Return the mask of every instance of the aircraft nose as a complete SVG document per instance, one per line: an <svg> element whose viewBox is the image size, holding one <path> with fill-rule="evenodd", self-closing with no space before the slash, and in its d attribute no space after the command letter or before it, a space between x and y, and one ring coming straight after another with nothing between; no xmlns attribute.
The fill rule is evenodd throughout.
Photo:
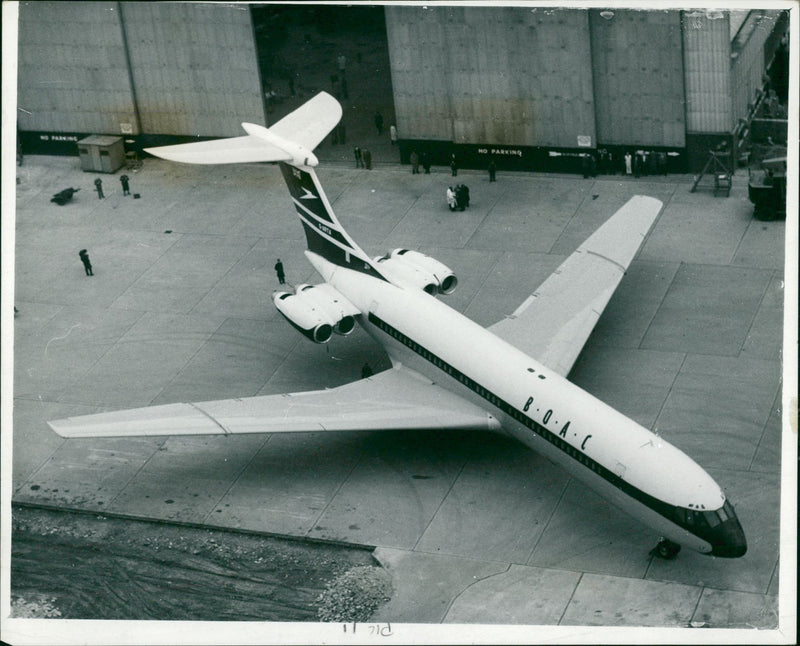
<svg viewBox="0 0 800 646"><path fill-rule="evenodd" d="M743 556L747 550L747 542L742 528L738 518L734 513L731 517L714 528L711 555L726 558L735 558Z"/></svg>

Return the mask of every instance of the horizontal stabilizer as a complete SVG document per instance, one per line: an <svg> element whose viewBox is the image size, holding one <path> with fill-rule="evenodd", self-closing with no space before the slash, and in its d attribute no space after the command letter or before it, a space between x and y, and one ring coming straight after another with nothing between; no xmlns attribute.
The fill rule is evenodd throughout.
<svg viewBox="0 0 800 646"><path fill-rule="evenodd" d="M371 377L331 389L290 394L283 394L195 403L179 403L69 418L47 422L60 436L72 438L182 435L415 429L445 429L500 430L497 420L482 409L437 385L412 370L399 366Z"/></svg>
<svg viewBox="0 0 800 646"><path fill-rule="evenodd" d="M320 92L304 104L271 126L269 130L276 135L293 142L309 150L316 148L338 123L342 116L342 108L339 102L332 96L325 92Z"/></svg>
<svg viewBox="0 0 800 646"><path fill-rule="evenodd" d="M150 148L144 148L145 152L170 161L195 164L216 164L291 161L292 155L278 147L265 141L257 136L248 135L246 136Z"/></svg>
<svg viewBox="0 0 800 646"><path fill-rule="evenodd" d="M249 123L241 124L248 134L244 136L143 149L148 153L171 161L196 164L218 164L286 161L299 165L316 166L317 160L311 152L338 123L342 115L342 108L337 100L326 92L321 92L269 128Z"/></svg>

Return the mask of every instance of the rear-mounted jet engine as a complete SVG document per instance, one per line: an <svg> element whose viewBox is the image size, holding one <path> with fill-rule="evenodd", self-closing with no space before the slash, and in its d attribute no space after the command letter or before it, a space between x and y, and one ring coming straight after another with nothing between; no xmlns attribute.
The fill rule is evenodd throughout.
<svg viewBox="0 0 800 646"><path fill-rule="evenodd" d="M458 280L452 270L438 260L414 250L402 249L396 249L381 257L375 258L375 261L383 271L399 282L407 283L422 289L430 294L438 293L447 295L455 290Z"/></svg>
<svg viewBox="0 0 800 646"><path fill-rule="evenodd" d="M302 284L296 288L295 293L285 292L276 292L273 297L274 304L283 317L305 336L316 343L327 343L334 332L343 335L351 333L355 326L355 317L360 311L330 284L324 283L317 285Z"/></svg>

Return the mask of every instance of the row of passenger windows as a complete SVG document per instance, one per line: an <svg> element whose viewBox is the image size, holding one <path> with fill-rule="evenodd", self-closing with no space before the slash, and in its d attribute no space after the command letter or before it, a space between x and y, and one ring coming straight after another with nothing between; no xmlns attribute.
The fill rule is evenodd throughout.
<svg viewBox="0 0 800 646"><path fill-rule="evenodd" d="M539 425L523 413L475 382L428 350L397 330L371 314L370 318L383 330L421 356L455 378L495 406L545 439L569 455L605 478L609 479L610 472L582 452L563 440L555 434Z"/></svg>
<svg viewBox="0 0 800 646"><path fill-rule="evenodd" d="M628 489L628 494L640 499L641 492L631 487L613 473L554 433L533 421L525 414L483 387L414 341L371 313L370 320L387 333L427 360L435 365L517 421L522 424L614 485ZM713 526L726 518L725 507L717 512L703 512L686 509L676 508L675 513L679 522L688 525ZM653 509L668 517L668 510ZM725 506L730 508L729 502Z"/></svg>

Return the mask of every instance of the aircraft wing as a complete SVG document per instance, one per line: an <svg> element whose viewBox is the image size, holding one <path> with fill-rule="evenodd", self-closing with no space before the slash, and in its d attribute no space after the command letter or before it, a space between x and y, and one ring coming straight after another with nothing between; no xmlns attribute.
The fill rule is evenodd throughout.
<svg viewBox="0 0 800 646"><path fill-rule="evenodd" d="M437 385L413 370L399 366L373 376L332 389L195 403L178 403L68 418L47 423L60 436L71 438L296 432L414 429L442 429L499 430L497 419L480 408Z"/></svg>
<svg viewBox="0 0 800 646"><path fill-rule="evenodd" d="M624 274L663 206L659 200L645 196L634 196L591 236L527 299L509 316L487 329L563 376L568 374Z"/></svg>

